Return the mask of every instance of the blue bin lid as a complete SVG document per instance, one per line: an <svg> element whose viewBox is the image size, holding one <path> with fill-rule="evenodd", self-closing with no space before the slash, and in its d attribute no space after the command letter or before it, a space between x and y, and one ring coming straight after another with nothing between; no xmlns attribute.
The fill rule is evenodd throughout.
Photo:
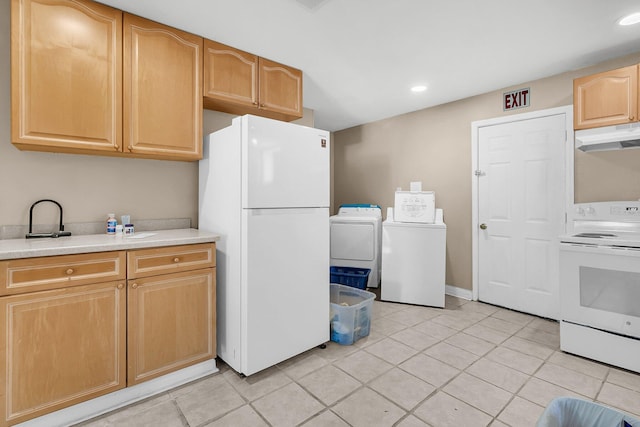
<svg viewBox="0 0 640 427"><path fill-rule="evenodd" d="M351 208L376 208L380 209L382 208L378 205L374 204L344 204L340 205L340 208L344 207Z"/></svg>

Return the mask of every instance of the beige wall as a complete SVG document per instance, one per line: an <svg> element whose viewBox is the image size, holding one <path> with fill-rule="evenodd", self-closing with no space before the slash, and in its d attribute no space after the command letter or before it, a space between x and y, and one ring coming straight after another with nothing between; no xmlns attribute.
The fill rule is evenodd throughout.
<svg viewBox="0 0 640 427"><path fill-rule="evenodd" d="M446 283L470 290L472 285L471 210L471 123L478 120L533 111L572 104L572 78L640 62L640 53L592 67L510 87L498 91L336 132L333 137L335 162L334 180L336 206L345 203L373 203L381 205L384 213L387 206L393 206L394 191L398 186L407 189L411 181L422 181L424 190L435 190L437 208L443 208L447 231ZM621 152L576 154L576 199L580 201L610 199L627 200L640 198L640 149ZM502 109L502 92L526 87L531 89L531 106L506 114Z"/></svg>
<svg viewBox="0 0 640 427"><path fill-rule="evenodd" d="M618 200L619 201L640 200L640 149L587 153L575 149L575 179L576 183L574 196L575 202L581 203Z"/></svg>
<svg viewBox="0 0 640 427"><path fill-rule="evenodd" d="M190 218L193 226L197 226L198 196L198 162L166 161L20 151L11 144L10 127L10 0L0 0L0 59L0 118L0 225L24 225L28 223L29 206L35 201L42 198L51 198L61 203L64 209L64 223L104 221L108 212L114 212L118 215L129 213L133 220L142 219ZM233 116L205 110L203 117L205 134L226 126L231 123ZM305 117L299 121L307 125L313 125L313 112L305 109ZM38 209L36 221L44 216L43 221L49 217L46 209Z"/></svg>

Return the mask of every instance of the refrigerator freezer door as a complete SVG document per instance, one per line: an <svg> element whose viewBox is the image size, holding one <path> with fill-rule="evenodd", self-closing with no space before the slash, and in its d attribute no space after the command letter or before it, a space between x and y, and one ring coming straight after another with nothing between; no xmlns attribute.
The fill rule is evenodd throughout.
<svg viewBox="0 0 640 427"><path fill-rule="evenodd" d="M242 161L243 171L242 182L243 208L329 207L329 170L330 160L329 133L325 131L264 118L252 116L242 116Z"/></svg>
<svg viewBox="0 0 640 427"><path fill-rule="evenodd" d="M244 296L242 303L242 373L249 375L271 366L323 343L329 340L329 214L327 208L312 209L285 209L243 210L242 219L246 227L243 237L243 269L241 285Z"/></svg>

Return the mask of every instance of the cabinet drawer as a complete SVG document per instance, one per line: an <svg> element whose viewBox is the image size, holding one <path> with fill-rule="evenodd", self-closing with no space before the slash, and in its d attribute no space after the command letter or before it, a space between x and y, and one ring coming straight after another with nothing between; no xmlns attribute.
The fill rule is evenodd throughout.
<svg viewBox="0 0 640 427"><path fill-rule="evenodd" d="M128 253L128 279L143 277L154 276L160 274L172 273L186 271L203 268L215 267L215 243L176 246L130 251Z"/></svg>
<svg viewBox="0 0 640 427"><path fill-rule="evenodd" d="M30 258L4 261L0 261L0 295L7 295L95 283L126 279L126 259L124 251L113 251L85 254Z"/></svg>

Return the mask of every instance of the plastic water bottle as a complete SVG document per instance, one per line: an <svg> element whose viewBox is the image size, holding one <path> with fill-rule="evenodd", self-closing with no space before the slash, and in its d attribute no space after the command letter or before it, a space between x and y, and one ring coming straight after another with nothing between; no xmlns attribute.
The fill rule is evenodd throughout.
<svg viewBox="0 0 640 427"><path fill-rule="evenodd" d="M108 216L107 222L106 233L110 235L115 235L116 233L117 219L116 221L115 214L113 213L109 213Z"/></svg>

